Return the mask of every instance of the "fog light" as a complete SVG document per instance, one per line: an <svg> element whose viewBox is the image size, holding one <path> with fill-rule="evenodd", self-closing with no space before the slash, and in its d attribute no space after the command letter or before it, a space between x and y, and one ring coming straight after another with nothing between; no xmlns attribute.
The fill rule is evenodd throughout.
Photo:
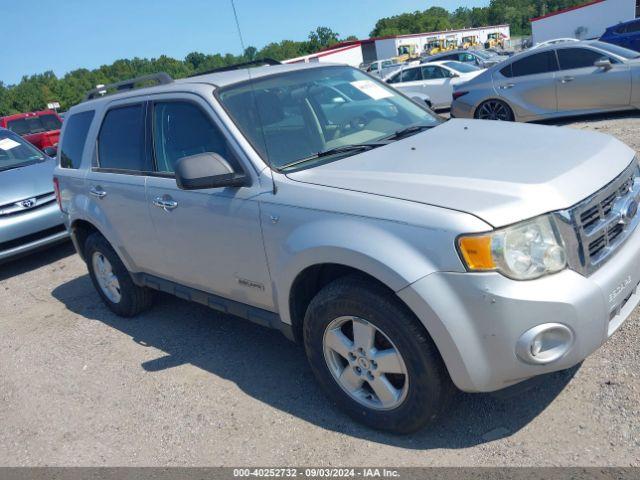
<svg viewBox="0 0 640 480"><path fill-rule="evenodd" d="M536 364L547 364L556 361L565 355L569 350L573 344L574 336L572 330L565 325L557 323L549 323L537 326L525 332L518 341L516 347L516 353L519 358L527 363Z"/></svg>

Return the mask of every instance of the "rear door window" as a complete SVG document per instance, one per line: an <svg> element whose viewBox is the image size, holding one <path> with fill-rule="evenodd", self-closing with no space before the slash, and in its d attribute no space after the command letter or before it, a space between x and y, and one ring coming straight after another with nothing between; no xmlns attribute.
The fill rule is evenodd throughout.
<svg viewBox="0 0 640 480"><path fill-rule="evenodd" d="M145 104L139 104L113 108L108 111L103 121L98 140L98 163L100 168L136 172L152 172L150 156L146 154L145 143Z"/></svg>
<svg viewBox="0 0 640 480"><path fill-rule="evenodd" d="M558 71L558 67L555 52L551 50L528 56L520 60L516 61L511 64L512 72L512 77L517 77Z"/></svg>
<svg viewBox="0 0 640 480"><path fill-rule="evenodd" d="M94 116L94 111L91 110L71 115L66 121L65 131L60 148L60 166L63 168L71 168L76 169L80 167L83 152L87 137L88 131Z"/></svg>
<svg viewBox="0 0 640 480"><path fill-rule="evenodd" d="M566 48L558 50L558 57L561 70L565 70L582 68L593 67L595 62L602 59L608 59L608 57L602 53L590 49L582 48Z"/></svg>
<svg viewBox="0 0 640 480"><path fill-rule="evenodd" d="M234 166L238 166L223 134L207 115L195 104L184 101L154 102L153 115L154 146L157 171L165 173L174 173L176 162L181 158L208 152L218 154Z"/></svg>
<svg viewBox="0 0 640 480"><path fill-rule="evenodd" d="M422 76L424 80L430 80L446 78L450 76L449 72L440 67L436 66L427 66L422 68Z"/></svg>
<svg viewBox="0 0 640 480"><path fill-rule="evenodd" d="M405 70L402 73L402 82L406 82L417 81L422 80L421 68L410 68Z"/></svg>

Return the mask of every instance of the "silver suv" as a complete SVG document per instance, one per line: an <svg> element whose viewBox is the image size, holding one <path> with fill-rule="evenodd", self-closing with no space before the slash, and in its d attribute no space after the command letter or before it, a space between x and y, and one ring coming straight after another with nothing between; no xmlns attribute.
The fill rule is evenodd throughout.
<svg viewBox="0 0 640 480"><path fill-rule="evenodd" d="M88 93L87 100L71 109L64 124L59 157L65 160L55 171L63 214L77 250L87 264L95 288L111 311L131 317L152 305L152 292L157 289L272 328L303 344L313 371L330 398L349 414L367 425L396 432L411 432L440 417L453 391L491 392L541 374L571 367L596 350L617 330L640 300L640 232L636 230L640 177L634 151L610 136L554 127L456 119L446 122L385 84L352 67L305 64L232 69L174 81L167 74L124 82Z"/></svg>

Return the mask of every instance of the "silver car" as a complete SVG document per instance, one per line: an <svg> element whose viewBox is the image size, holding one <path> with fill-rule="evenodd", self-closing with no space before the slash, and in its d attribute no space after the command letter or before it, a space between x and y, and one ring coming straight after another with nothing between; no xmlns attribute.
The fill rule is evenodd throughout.
<svg viewBox="0 0 640 480"><path fill-rule="evenodd" d="M63 240L68 237L56 200L53 181L54 160L48 157L18 135L8 130L0 128L0 262Z"/></svg>
<svg viewBox="0 0 640 480"><path fill-rule="evenodd" d="M640 104L640 53L600 41L583 41L562 43L530 50L515 56L454 90L451 113L453 117L513 121L529 121L610 111L634 109Z"/></svg>
<svg viewBox="0 0 640 480"><path fill-rule="evenodd" d="M485 50L462 50L449 51L421 58L422 63L441 61L456 61L471 64L481 68L489 68L502 62L509 58L507 55L499 55L491 51Z"/></svg>
<svg viewBox="0 0 640 480"><path fill-rule="evenodd" d="M87 100L71 109L63 126L59 167L54 174L59 182L64 217L98 294L113 313L131 317L152 306L154 289L167 292L278 330L303 344L313 373L331 399L353 417L373 427L399 432L412 432L443 414L455 387L468 392L490 392L542 374L574 366L600 347L620 326L640 302L640 213L640 170L633 150L614 138L600 134L556 127L452 119L446 122L382 82L352 67L321 64L293 64L214 72L183 80L157 75L157 87L132 89L150 78L122 82L88 94ZM346 83L362 93L336 103L335 90ZM246 365L269 373L270 365Z"/></svg>

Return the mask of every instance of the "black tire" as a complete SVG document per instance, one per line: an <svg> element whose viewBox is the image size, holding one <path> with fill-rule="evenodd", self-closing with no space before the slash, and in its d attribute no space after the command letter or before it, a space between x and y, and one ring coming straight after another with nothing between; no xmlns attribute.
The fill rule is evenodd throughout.
<svg viewBox="0 0 640 480"><path fill-rule="evenodd" d="M136 285L133 281L129 272L109 243L100 233L93 233L87 239L85 243L84 250L85 257L92 282L96 290L108 308L116 314L122 317L132 317L147 309L152 305L153 299L153 291L147 288ZM118 302L114 302L106 296L98 282L92 259L96 252L102 254L111 264L113 273L117 278L120 287L119 289L121 298Z"/></svg>
<svg viewBox="0 0 640 480"><path fill-rule="evenodd" d="M501 100L495 99L491 99L485 101L480 104L474 113L474 118L479 119L503 121L507 121L511 122L515 121L515 116L513 111L507 103ZM482 112L485 107L493 109L496 108L500 109L495 114L496 118L486 118L487 112Z"/></svg>
<svg viewBox="0 0 640 480"><path fill-rule="evenodd" d="M431 338L415 316L391 291L364 278L357 276L346 276L324 287L311 302L306 313L304 323L304 342L307 356L314 374L329 398L354 419L372 428L403 434L414 432L437 420L443 412L455 389L440 355ZM361 404L344 391L334 378L324 358L323 341L325 329L335 319L344 316L352 316L364 319L384 333L397 349L404 361L408 375L408 389L403 401L393 410L377 410Z"/></svg>

